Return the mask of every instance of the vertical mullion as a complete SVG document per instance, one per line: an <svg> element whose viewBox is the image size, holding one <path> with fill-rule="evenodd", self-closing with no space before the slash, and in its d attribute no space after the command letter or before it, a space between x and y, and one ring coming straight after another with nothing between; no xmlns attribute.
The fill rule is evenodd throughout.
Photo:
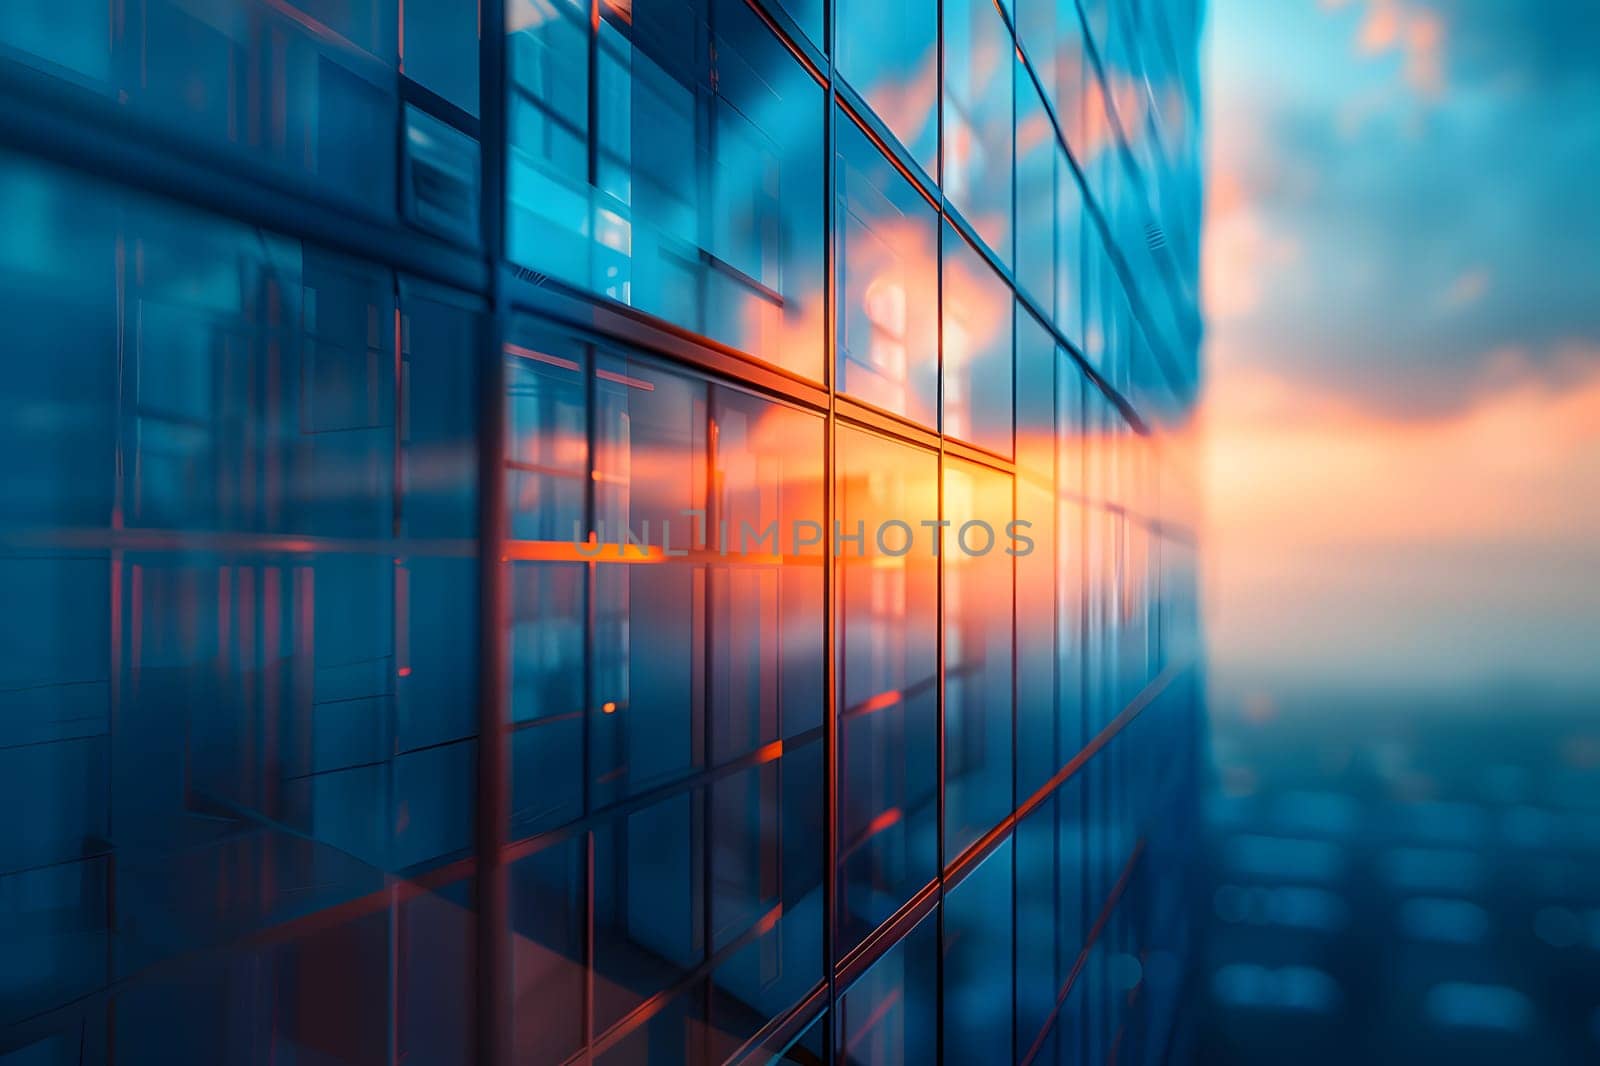
<svg viewBox="0 0 1600 1066"><path fill-rule="evenodd" d="M511 1060L512 980L509 879L502 852L510 810L507 730L506 575L502 561L506 531L506 479L504 469L506 429L505 367L502 349L507 313L500 277L505 241L505 164L507 141L505 82L506 20L503 0L485 0L481 9L479 77L482 242L488 277L488 307L480 348L478 455L479 675L477 796L475 834L477 862L477 934L476 1059L480 1066L507 1066Z"/></svg>
<svg viewBox="0 0 1600 1066"><path fill-rule="evenodd" d="M826 986L824 1058L831 1063L835 1059L842 1031L836 980L839 879L838 857L840 773L838 751L838 650L837 646L838 570L835 564L831 533L837 512L836 487L836 444L838 252L837 198L839 194L836 144L838 108L834 66L837 27L836 4L825 4L823 33L826 55L826 81L824 97L824 296L823 379L827 392L827 411L825 415L822 500L825 547L823 559L824 688L824 810L823 953Z"/></svg>
<svg viewBox="0 0 1600 1066"><path fill-rule="evenodd" d="M943 1066L945 1059L943 996L945 983L945 891L947 795L945 616L945 557L944 532L947 527L941 524L936 542L936 693L937 767L936 820L937 829L936 912L935 1049L936 1063ZM946 453L945 444L944 303L944 245L947 230L943 184L945 147L944 126L946 80L945 59L945 3L940 0L936 20L936 71L935 116L937 133L935 191L937 195L936 278L937 377L935 423L938 436L938 455L936 469L936 497L939 522L946 521L945 486Z"/></svg>

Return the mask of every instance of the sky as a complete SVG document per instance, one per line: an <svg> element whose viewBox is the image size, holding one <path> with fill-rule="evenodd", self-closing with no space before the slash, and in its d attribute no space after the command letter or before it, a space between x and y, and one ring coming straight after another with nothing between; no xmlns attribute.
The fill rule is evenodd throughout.
<svg viewBox="0 0 1600 1066"><path fill-rule="evenodd" d="M1600 690L1600 7L1592 0L1211 0L1207 33L1206 130L1209 160L1203 288L1207 322L1207 625L1214 678L1266 687L1320 681L1443 686L1532 680Z"/></svg>

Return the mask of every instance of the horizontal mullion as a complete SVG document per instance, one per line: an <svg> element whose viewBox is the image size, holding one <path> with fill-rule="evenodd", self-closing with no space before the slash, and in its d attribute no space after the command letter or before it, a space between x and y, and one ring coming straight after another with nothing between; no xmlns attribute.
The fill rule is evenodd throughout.
<svg viewBox="0 0 1600 1066"><path fill-rule="evenodd" d="M822 385L744 353L732 347L622 303L582 291L515 264L506 263L502 280L507 303L511 311L528 313L582 334L583 339L602 345L623 343L707 372L822 413L828 409L828 393Z"/></svg>

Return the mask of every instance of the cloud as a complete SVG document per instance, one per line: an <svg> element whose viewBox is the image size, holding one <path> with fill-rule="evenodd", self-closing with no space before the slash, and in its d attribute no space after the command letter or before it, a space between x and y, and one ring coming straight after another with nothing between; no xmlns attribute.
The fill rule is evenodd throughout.
<svg viewBox="0 0 1600 1066"><path fill-rule="evenodd" d="M1600 459L1600 359L1569 351L1571 378L1554 384L1521 352L1497 354L1498 386L1449 414L1427 422L1391 416L1290 378L1252 369L1222 369L1210 384L1205 414L1207 449L1207 578L1211 640L1216 663L1252 673L1290 668L1337 677L1352 668L1378 675L1398 673L1459 681L1518 667L1594 676L1593 645L1600 637L1600 590L1590 578L1600 564Z"/></svg>
<svg viewBox="0 0 1600 1066"><path fill-rule="evenodd" d="M1269 296L1273 278L1279 271L1296 263L1300 256L1300 247L1294 236L1277 231L1259 214L1246 208L1207 213L1208 234L1203 252L1202 272L1205 308L1213 320L1246 318L1259 311L1264 300ZM1227 196L1226 192L1219 190L1213 196Z"/></svg>
<svg viewBox="0 0 1600 1066"><path fill-rule="evenodd" d="M1487 371L1500 351L1520 350L1532 374L1559 379L1574 350L1600 361L1600 200L1589 187L1600 163L1600 78L1533 68L1566 57L1546 5L1515 5L1521 20L1474 0L1445 5L1428 0L1350 0L1264 24L1240 7L1229 55L1212 69L1214 108L1208 121L1213 153L1205 267L1210 361L1240 363L1285 374L1391 413L1435 419L1471 403L1496 381ZM1392 71L1347 60L1358 41L1399 54L1419 33L1449 79L1439 97L1423 101L1396 83ZM1342 19L1344 64L1323 58L1328 19ZM1279 84L1264 92L1250 70L1271 63ZM1218 0L1225 33L1229 7L1249 0ZM1580 38L1600 16L1583 14ZM1438 30L1407 30L1436 17ZM1506 39L1499 52L1487 47L1497 32Z"/></svg>
<svg viewBox="0 0 1600 1066"><path fill-rule="evenodd" d="M1594 683L1600 630L1600 376L1600 200L1591 189L1600 161L1600 5L1590 0L1320 0L1320 4L1214 0L1206 130L1212 152L1207 221L1208 388L1202 414L1209 445L1205 576L1212 663L1216 670L1470 683L1511 669Z"/></svg>

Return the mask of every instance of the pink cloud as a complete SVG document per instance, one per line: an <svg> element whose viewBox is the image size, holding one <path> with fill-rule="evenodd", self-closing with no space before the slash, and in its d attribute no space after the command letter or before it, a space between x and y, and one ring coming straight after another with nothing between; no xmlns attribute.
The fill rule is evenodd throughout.
<svg viewBox="0 0 1600 1066"><path fill-rule="evenodd" d="M1372 58L1398 51L1402 57L1404 78L1408 86L1425 98L1437 98L1445 89L1443 58L1445 25L1438 12L1401 0L1364 0L1366 12L1357 29L1354 44L1357 55ZM1349 6L1352 0L1322 0L1321 8L1332 11Z"/></svg>
<svg viewBox="0 0 1600 1066"><path fill-rule="evenodd" d="M1249 207L1241 182L1224 171L1212 175L1202 259L1202 284L1205 312L1213 319L1234 319L1248 316L1261 307L1272 276L1300 260L1301 247L1297 237L1276 227L1260 212Z"/></svg>

